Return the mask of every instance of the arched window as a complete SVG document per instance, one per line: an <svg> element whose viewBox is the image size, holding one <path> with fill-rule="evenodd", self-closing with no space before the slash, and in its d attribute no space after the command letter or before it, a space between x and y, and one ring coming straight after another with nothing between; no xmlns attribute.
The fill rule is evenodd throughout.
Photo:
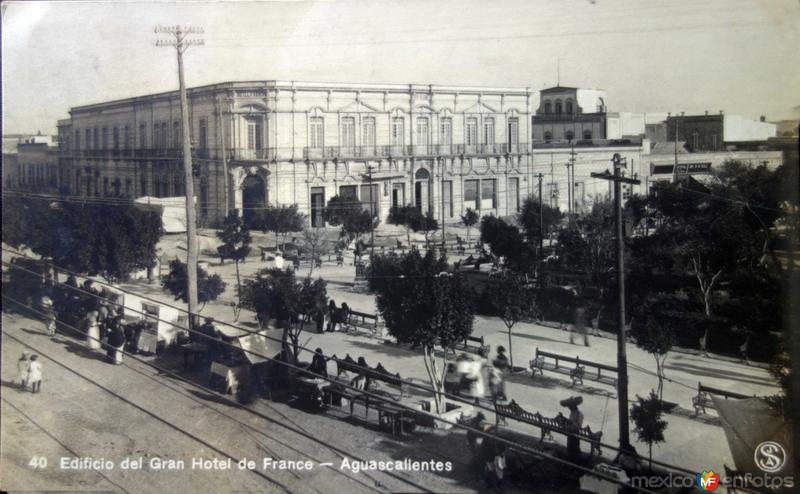
<svg viewBox="0 0 800 494"><path fill-rule="evenodd" d="M550 131L546 131L545 133L544 131L544 139L546 143L548 143L552 141L552 134Z"/></svg>
<svg viewBox="0 0 800 494"><path fill-rule="evenodd" d="M558 98L555 102L555 112L557 115L561 115L562 113L562 101L559 99Z"/></svg>
<svg viewBox="0 0 800 494"><path fill-rule="evenodd" d="M550 101L548 99L544 104L544 113L547 114L551 114L552 112L552 106Z"/></svg>
<svg viewBox="0 0 800 494"><path fill-rule="evenodd" d="M572 141L574 138L574 133L572 130L568 130L565 132L565 136L568 141Z"/></svg>
<svg viewBox="0 0 800 494"><path fill-rule="evenodd" d="M591 140L592 138L592 134L591 130L584 130L583 135L583 139L586 140Z"/></svg>
<svg viewBox="0 0 800 494"><path fill-rule="evenodd" d="M570 114L569 115L573 114L573 104L572 100L567 100L566 103L566 114Z"/></svg>

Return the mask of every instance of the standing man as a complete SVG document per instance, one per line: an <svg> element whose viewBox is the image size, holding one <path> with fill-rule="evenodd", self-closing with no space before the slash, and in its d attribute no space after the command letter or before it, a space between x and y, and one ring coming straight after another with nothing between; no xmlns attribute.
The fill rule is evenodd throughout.
<svg viewBox="0 0 800 494"><path fill-rule="evenodd" d="M561 405L567 407L570 412L568 419L568 430L570 434L567 438L567 456L570 461L580 460L580 440L577 436L578 431L582 428L584 417L583 413L577 408L582 402L582 397L578 396L573 396L560 402Z"/></svg>

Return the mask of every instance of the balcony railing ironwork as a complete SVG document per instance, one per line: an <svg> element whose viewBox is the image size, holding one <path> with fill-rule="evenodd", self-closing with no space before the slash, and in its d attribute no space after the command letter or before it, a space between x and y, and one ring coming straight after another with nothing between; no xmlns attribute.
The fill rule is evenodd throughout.
<svg viewBox="0 0 800 494"><path fill-rule="evenodd" d="M335 146L295 148L287 147L256 149L240 148L228 148L226 151L228 159L242 161L261 161L281 159L379 159L409 157L431 157L453 155L497 155L525 153L530 149L528 143L511 144L503 143L470 145L458 144L373 145L361 146ZM183 155L182 149L174 148L140 148L138 149L119 149L64 151L62 157L119 159L124 158L151 159L180 159ZM194 159L209 160L220 160L223 155L221 149L209 148L194 148L193 153Z"/></svg>

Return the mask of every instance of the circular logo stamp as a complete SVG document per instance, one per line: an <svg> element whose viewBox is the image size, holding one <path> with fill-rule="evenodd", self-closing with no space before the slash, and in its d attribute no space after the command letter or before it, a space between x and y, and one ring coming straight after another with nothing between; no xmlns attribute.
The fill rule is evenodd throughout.
<svg viewBox="0 0 800 494"><path fill-rule="evenodd" d="M772 441L768 441L760 443L755 450L754 457L756 466L765 472L771 473L779 471L785 464L787 457L786 451L779 443Z"/></svg>

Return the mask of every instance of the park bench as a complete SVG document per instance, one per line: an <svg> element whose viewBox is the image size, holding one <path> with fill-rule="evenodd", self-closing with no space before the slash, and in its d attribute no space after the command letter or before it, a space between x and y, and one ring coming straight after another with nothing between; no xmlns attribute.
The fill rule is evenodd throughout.
<svg viewBox="0 0 800 494"><path fill-rule="evenodd" d="M470 335L454 347L454 350L459 351L464 351L469 353L473 353L485 358L489 355L491 349L490 345L485 344L483 336L478 337Z"/></svg>
<svg viewBox="0 0 800 494"><path fill-rule="evenodd" d="M573 386L579 383L583 384L584 378L616 387L617 383L617 371L616 367L605 364L593 362L576 357L571 357L540 350L537 346L534 360L530 360L530 366L532 377L538 373L543 376L543 370L547 370L569 374ZM575 365L571 368L560 364L564 361ZM587 375L586 370L587 366L591 369L591 373ZM604 370L607 374L602 374Z"/></svg>
<svg viewBox="0 0 800 494"><path fill-rule="evenodd" d="M715 409L714 403L710 395L715 395L722 396L726 399L743 399L752 398L749 396L703 385L698 381L698 394L691 399L695 410L695 415L699 414L701 409L705 415L707 408Z"/></svg>
<svg viewBox="0 0 800 494"><path fill-rule="evenodd" d="M509 418L539 428L541 432L540 439L540 444L543 443L545 437L552 438L552 432L563 434L566 436L574 435L590 444L590 456L597 452L598 456L601 455L601 440L603 431L593 432L589 426L582 427L579 429L572 428L567 417L560 413L554 417L546 417L538 413L531 413L525 410L513 400L506 404L501 404L495 401L495 408L498 425L500 418Z"/></svg>
<svg viewBox="0 0 800 494"><path fill-rule="evenodd" d="M356 334L360 331L367 331L373 336L379 336L383 328L383 324L380 318L377 314L373 314L350 310L346 315L343 324L344 331L349 333Z"/></svg>
<svg viewBox="0 0 800 494"><path fill-rule="evenodd" d="M353 416L355 403L361 402L365 408L365 418L368 417L370 407L378 411L379 426L389 425L394 435L399 435L403 433L406 425L412 426L413 422L413 416L406 416L404 408L393 404L408 394L405 384L399 373L394 374L385 369L380 363L374 368L368 366L359 365L348 353L344 359L339 359L335 355L331 358L337 363L337 378L344 373L351 373L357 376L350 382L350 386L358 389L352 389L335 383L323 388L323 401L330 406L337 405L341 406L342 399L346 399L349 403L349 414ZM374 387L379 382L398 388L400 393L396 396ZM376 394L385 396L394 402L391 402L374 397Z"/></svg>

